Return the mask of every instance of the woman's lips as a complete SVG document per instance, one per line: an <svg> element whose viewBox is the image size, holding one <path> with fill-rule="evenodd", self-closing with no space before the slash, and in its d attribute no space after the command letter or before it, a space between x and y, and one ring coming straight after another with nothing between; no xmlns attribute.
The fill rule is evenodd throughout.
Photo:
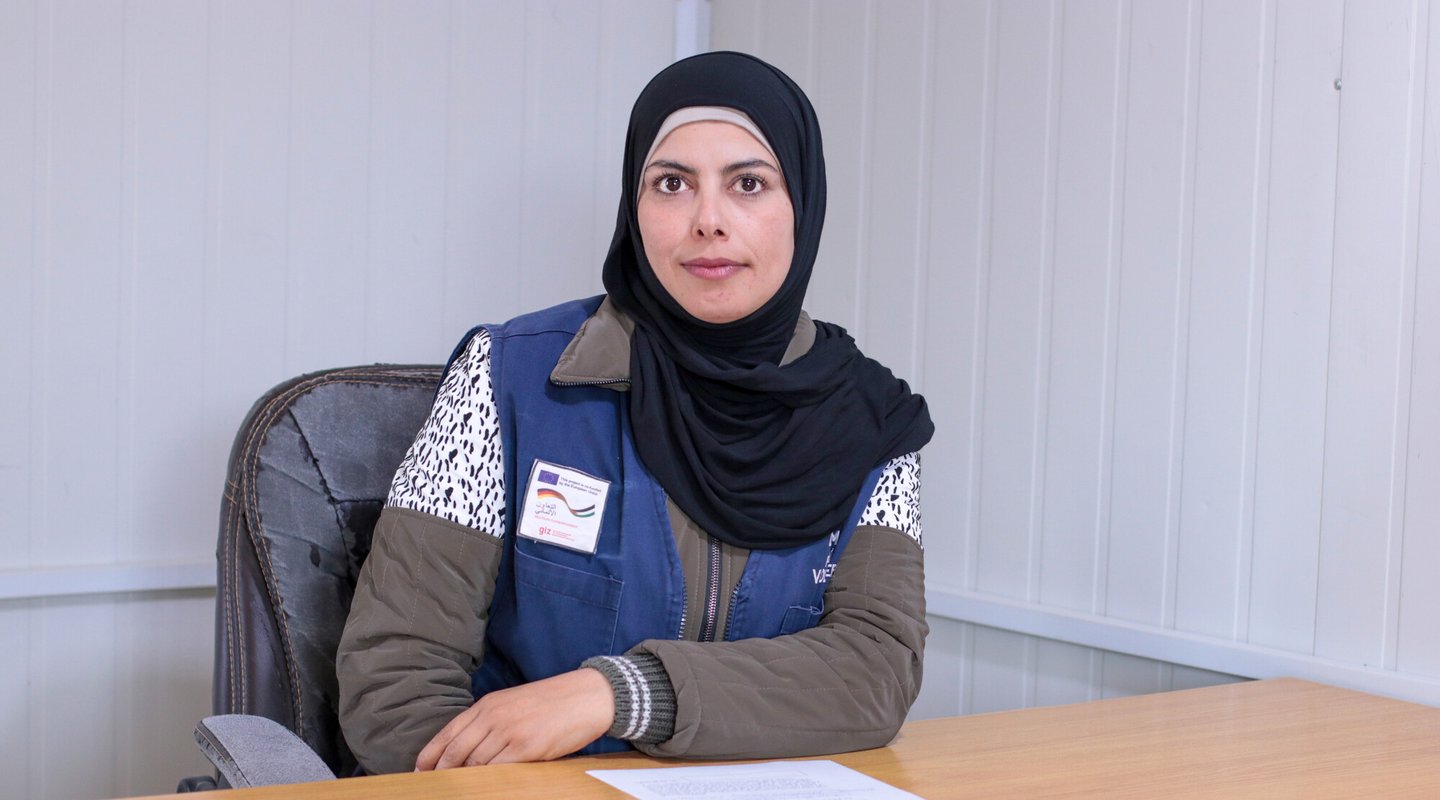
<svg viewBox="0 0 1440 800"><path fill-rule="evenodd" d="M720 280L728 277L738 272L744 268L743 264L728 259L718 258L698 258L685 261L680 264L690 274L701 279L712 280Z"/></svg>

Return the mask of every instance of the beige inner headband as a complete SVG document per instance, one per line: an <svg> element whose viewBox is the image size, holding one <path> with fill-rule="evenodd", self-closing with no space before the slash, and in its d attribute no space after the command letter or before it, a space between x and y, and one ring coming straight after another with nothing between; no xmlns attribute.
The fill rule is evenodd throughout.
<svg viewBox="0 0 1440 800"><path fill-rule="evenodd" d="M744 113L731 108L708 106L694 106L679 109L669 115L661 125L643 162L640 188L642 192L644 184L643 169L648 166L656 151L667 136L676 129L687 124L704 121L716 121L729 123L744 129L763 145L779 169L779 163L769 142L749 117Z"/></svg>

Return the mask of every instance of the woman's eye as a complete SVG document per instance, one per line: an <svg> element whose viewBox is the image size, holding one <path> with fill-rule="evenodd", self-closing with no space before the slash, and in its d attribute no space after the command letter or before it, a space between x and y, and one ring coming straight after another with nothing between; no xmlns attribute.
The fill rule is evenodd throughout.
<svg viewBox="0 0 1440 800"><path fill-rule="evenodd" d="M684 179L676 175L662 175L653 184L655 189L664 194L673 194L682 191L686 185Z"/></svg>
<svg viewBox="0 0 1440 800"><path fill-rule="evenodd" d="M754 176L741 176L735 183L736 188L743 194L756 194L763 190L765 186L764 181Z"/></svg>

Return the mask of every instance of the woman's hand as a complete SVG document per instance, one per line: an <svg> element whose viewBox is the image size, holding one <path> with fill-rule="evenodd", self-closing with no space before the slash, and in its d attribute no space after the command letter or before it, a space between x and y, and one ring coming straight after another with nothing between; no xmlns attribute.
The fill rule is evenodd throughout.
<svg viewBox="0 0 1440 800"><path fill-rule="evenodd" d="M607 732L614 720L614 695L608 680L595 669L583 668L531 683L488 693L448 723L422 750L416 760L417 771L486 764L550 760L571 754Z"/></svg>

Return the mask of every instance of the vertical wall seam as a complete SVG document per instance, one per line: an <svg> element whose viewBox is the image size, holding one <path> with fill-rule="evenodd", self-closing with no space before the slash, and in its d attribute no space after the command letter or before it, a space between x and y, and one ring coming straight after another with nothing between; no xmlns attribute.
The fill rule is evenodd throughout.
<svg viewBox="0 0 1440 800"><path fill-rule="evenodd" d="M1429 29L1428 6L1423 21L1421 0L1412 0L1410 26L1410 94L1407 105L1406 180L1402 210L1402 291L1397 328L1397 362L1391 444L1392 452L1390 494L1387 512L1387 553L1382 648L1382 667L1396 670L1399 650L1399 625L1409 458L1409 430L1412 411L1411 395L1415 365L1414 347L1416 306L1418 292L1419 218L1423 153L1418 152L1424 143L1425 101L1429 43L1427 35L1422 48L1421 39Z"/></svg>
<svg viewBox="0 0 1440 800"><path fill-rule="evenodd" d="M116 306L116 333L113 344L116 373L115 396L116 445L113 459L116 493L114 510L117 536L110 537L111 560L120 559L121 541L129 539L133 531L131 491L124 491L132 483L122 463L134 440L134 361L136 304L136 281L138 270L138 113L136 109L135 65L132 56L132 19L135 7L127 0L122 0L120 7L120 66L121 125L120 148L121 177L119 226L116 232L119 261ZM133 708L126 682L131 670L115 631L122 629L122 602L118 599L107 608L111 634L108 641L109 663L115 666L109 674L112 696L117 699L110 721L111 739L116 745L110 752L111 786L128 787L128 766L132 761L123 745L133 739L122 721Z"/></svg>
<svg viewBox="0 0 1440 800"><path fill-rule="evenodd" d="M972 713L973 705L973 674L974 654L974 625L967 623L961 622L957 624L960 630L960 647L958 685L958 705L957 714L964 715Z"/></svg>
<svg viewBox="0 0 1440 800"><path fill-rule="evenodd" d="M859 197L855 247L856 255L852 315L856 328L863 331L870 326L865 325L870 271L868 267L871 226L870 195L874 165L874 96L877 66L876 49L876 12L874 0L866 0L865 13L861 99L860 154L862 167L859 171L858 197Z"/></svg>
<svg viewBox="0 0 1440 800"><path fill-rule="evenodd" d="M912 285L911 308L910 361L909 376L919 391L924 391L925 351L928 310L927 293L930 258L931 207L933 202L933 184L932 177L934 156L935 30L933 0L925 0L922 7L922 24L925 34L922 41L920 100L918 135L918 167L915 225L916 257Z"/></svg>
<svg viewBox="0 0 1440 800"><path fill-rule="evenodd" d="M593 88L591 94L592 103L587 112L592 131L591 139L598 146L606 141L603 128L602 110L606 96L606 87L609 83L609 66L607 44L611 37L601 36L594 48ZM599 205L597 201L597 211L583 216L589 229L584 240L587 244L597 241L599 231L597 214ZM608 3L601 3L596 8L596 29L603 31L608 29L610 7ZM598 170L589 170L587 197L598 198L600 189ZM586 270L589 276L594 276L594 270ZM604 162L597 158L597 163Z"/></svg>
<svg viewBox="0 0 1440 800"><path fill-rule="evenodd" d="M1164 627L1175 627L1178 602L1179 549L1182 539L1180 530L1184 503L1184 443L1188 404L1188 374L1193 270L1199 122L1199 87L1203 62L1203 0L1188 0L1187 7L1184 122L1182 126L1180 199L1181 204L1175 266L1176 278L1174 301L1175 316L1172 329L1171 412L1168 447L1169 465L1166 487L1165 557L1161 617Z"/></svg>
<svg viewBox="0 0 1440 800"><path fill-rule="evenodd" d="M201 332L199 398L202 429L208 434L215 428L217 422L210 413L208 379L211 347L210 332L213 328L210 295L214 283L213 276L218 264L219 192L217 143L215 131L216 103L216 52L220 38L216 33L219 17L215 9L216 0L205 0L204 104L203 209L201 240L200 310ZM223 458L218 447L211 447L208 454Z"/></svg>
<svg viewBox="0 0 1440 800"><path fill-rule="evenodd" d="M37 192L33 251L35 268L39 278L32 283L32 353L39 353L41 357L31 359L31 403L32 522L27 539L29 562L33 564L39 531L49 530L49 498L50 476L48 460L50 405L45 402L45 392L49 388L51 359L46 357L49 344L50 286L54 205L54 117L55 25L53 4L43 3L44 13L37 13L37 20L44 19L47 25L43 35L37 34L37 42L45 42L43 91L37 86L37 107L43 94L44 99L43 112L37 114L36 141L43 141L43 169L36 170ZM42 71L37 69L37 85Z"/></svg>
<svg viewBox="0 0 1440 800"><path fill-rule="evenodd" d="M1037 702L1039 671L1038 647L1039 639L1034 636L1023 635L1022 640L1021 669L1022 684L1021 689L1021 708L1033 708Z"/></svg>
<svg viewBox="0 0 1440 800"><path fill-rule="evenodd" d="M752 16L754 39L754 45L749 52L758 53L766 52L767 46L771 43L766 34L772 32L770 15L764 12L765 3L758 0L752 6Z"/></svg>
<svg viewBox="0 0 1440 800"><path fill-rule="evenodd" d="M127 362L127 339L134 348L135 294L135 274L139 266L135 247L135 223L138 170L134 146L137 121L135 111L135 92L132 84L130 49L130 2L120 0L120 145L120 188L117 199L118 212L115 230L115 251L118 255L115 272L115 335L109 343L115 369L115 450L111 459L111 470L114 477L115 499L110 512L117 523L117 535L108 538L109 561L120 559L120 543L128 534L127 498L124 463L125 444L133 427L127 417L135 405L126 397L134 388L134 374L124 368Z"/></svg>
<svg viewBox="0 0 1440 800"><path fill-rule="evenodd" d="M806 9L807 24L806 29L806 84L813 87L818 85L818 66L819 60L818 56L817 35L818 25L817 0L809 0Z"/></svg>
<svg viewBox="0 0 1440 800"><path fill-rule="evenodd" d="M54 106L55 5L37 1L37 43L44 43L43 58L37 46L36 94L37 114L35 137L37 142L43 142L43 170L36 169L37 186L41 186L36 199L34 261L39 277L32 285L32 353L41 353L41 358L31 358L32 391L31 460L34 470L31 496L33 520L37 518L39 525L32 524L27 539L32 564L37 530L48 530L48 504L35 500L48 496L49 477L46 460L49 416L48 404L42 402L44 389L48 384L50 359L46 358L48 310L47 295L53 210ZM30 650L27 680L26 704L30 751L27 783L30 797L44 797L48 788L47 748L43 747L49 716L36 706L45 693L48 674L45 664L47 600L30 604L27 628ZM43 76L43 91L39 88Z"/></svg>
<svg viewBox="0 0 1440 800"><path fill-rule="evenodd" d="M446 169L440 200L439 218L440 228L440 286L450 287L452 261L451 254L451 227L450 210L454 200L454 177L460 173L455 167L452 134L456 126L452 112L456 46L454 41L461 35L461 27L456 22L455 0L446 3L446 20L444 84L443 93L443 117L445 123L442 140L442 150ZM440 308L437 318L440 328L439 339L453 338L453 332L448 329L449 314L452 291L443 291L440 300Z"/></svg>
<svg viewBox="0 0 1440 800"><path fill-rule="evenodd" d="M124 465L126 453L133 453L134 433L134 358L137 310L136 288L139 270L138 241L139 192L138 115L136 108L135 68L131 54L132 18L135 8L126 0L121 5L120 58L121 104L121 169L122 179L117 246L121 264L116 299L117 316L114 346L116 370L116 446L113 465L117 490L114 510L117 535L111 539L111 558L119 560L123 543L128 543L133 535L133 475L127 472Z"/></svg>
<svg viewBox="0 0 1440 800"><path fill-rule="evenodd" d="M37 418L44 406L36 398L40 385L37 373L43 341L37 311L44 278L42 242L49 205L47 188L51 148L48 141L49 123L41 124L47 107L42 104L42 92L48 91L50 68L43 60L54 48L45 49L47 28L45 24L47 14L53 14L53 5L33 0L33 55L31 119L32 170L30 176L31 215L30 226L30 309L29 320L30 354L26 364L28 408L26 414L29 424L25 426L26 454L30 467L28 493L23 517L25 528L23 565L30 566L34 561L34 541L39 513L36 488L44 480L38 457L42 452L35 432L42 420ZM37 632L40 601L25 602L25 639L27 658L24 678L23 719L28 740L25 744L28 768L22 781L29 797L41 797L44 768L33 748L42 738L36 734L44 715L37 713L35 683L43 678Z"/></svg>
<svg viewBox="0 0 1440 800"><path fill-rule="evenodd" d="M1044 560L1042 554L1045 536L1045 513L1050 399L1049 388L1052 368L1054 324L1054 292L1058 195L1059 133L1063 99L1063 85L1061 71L1064 55L1061 15L1056 0L1051 0L1048 21L1045 154L1044 177L1042 181L1041 264L1040 296L1037 300L1037 351L1033 368L1034 387L1032 397L1034 408L1031 427L1030 503L1028 532L1026 600L1037 603L1042 593Z"/></svg>
<svg viewBox="0 0 1440 800"><path fill-rule="evenodd" d="M596 103L591 112L595 128L595 163L603 164L616 145L611 133L610 121L605 112L612 104L609 88L613 83L615 70L610 43L621 39L615 33L615 3L607 2L601 6L599 29L606 32L596 42ZM599 238L608 226L613 226L619 197L605 193L604 187L614 185L602 180L597 170L591 172L590 196L595 198L596 208L590 215L590 234L586 242L598 245L598 252L603 254L610 241ZM592 286L599 283L598 270L592 270L587 274ZM623 134L618 141L623 148L624 139Z"/></svg>
<svg viewBox="0 0 1440 800"><path fill-rule="evenodd" d="M1324 394L1321 411L1323 428L1321 437L1320 458L1318 525L1316 540L1315 577L1315 594L1310 598L1311 610L1310 655L1317 654L1319 627L1320 574L1326 535L1326 497L1325 490L1328 467L1331 374L1333 363L1333 353L1335 305L1335 251L1340 232L1337 224L1341 199L1341 177L1344 173L1341 166L1345 151L1343 112L1344 92L1337 92L1335 180L1331 210L1330 274L1328 286L1324 378ZM1349 6L1348 2L1341 5L1340 68L1335 80L1340 80L1344 73L1344 54Z"/></svg>
<svg viewBox="0 0 1440 800"><path fill-rule="evenodd" d="M984 498L981 489L981 465L984 446L985 391L983 383L988 355L986 344L988 325L988 298L994 197L993 144L996 130L994 110L998 76L998 11L995 0L986 0L986 42L984 88L980 120L981 132L978 217L977 222L976 282L974 298L971 374L971 402L969 466L970 513L966 530L964 587L973 590L978 583L979 540L978 530Z"/></svg>
<svg viewBox="0 0 1440 800"><path fill-rule="evenodd" d="M534 157L531 144L533 138L531 132L535 130L536 103L538 94L534 89L537 55L535 37L538 26L534 21L536 6L528 3L523 13L523 30L521 60L523 65L521 122L522 130L520 159L521 163L521 176L530 174L529 165ZM517 262L514 268L520 279L513 282L515 296L512 303L514 308L528 308L525 289L528 282L523 280L525 266L529 261L527 244L529 237L528 205L523 195L525 188L521 188L522 195L518 204L518 224L515 230Z"/></svg>
<svg viewBox="0 0 1440 800"><path fill-rule="evenodd" d="M1256 486L1259 452L1259 411L1263 377L1266 280L1268 273L1269 216L1271 207L1270 180L1273 146L1275 64L1278 45L1278 0L1268 0L1262 6L1262 17L1257 45L1259 49L1256 107L1257 116L1256 143L1252 174L1250 272L1247 322L1246 393L1243 421L1243 446L1248 449L1240 463L1242 500L1237 525L1239 533L1236 548L1235 586L1232 619L1232 638L1238 641L1249 641L1250 601L1252 591L1256 512Z"/></svg>
<svg viewBox="0 0 1440 800"><path fill-rule="evenodd" d="M1109 227L1107 234L1106 268L1105 355L1102 367L1101 434L1097 454L1097 471L1100 476L1097 493L1092 580L1091 612L1099 614L1107 614L1108 603L1111 515L1114 501L1115 423L1118 369L1119 318L1123 279L1123 245L1125 230L1127 148L1129 116L1129 87L1133 33L1131 28L1132 0L1116 0L1117 19L1115 34L1110 186L1108 196Z"/></svg>
<svg viewBox="0 0 1440 800"><path fill-rule="evenodd" d="M372 327L371 320L372 273L375 261L373 249L374 238L370 232L374 226L376 109L375 88L375 77L377 13L377 0L370 0L366 7L367 19L367 50L365 95L366 103L365 162L365 177L364 224L362 235L362 259L361 298L363 318L360 332L361 352L366 359L373 359L369 334Z"/></svg>
<svg viewBox="0 0 1440 800"><path fill-rule="evenodd" d="M295 25L296 3L288 6L286 17L286 60L285 137L283 175L283 197L285 226L280 257L283 262L285 291L281 292L281 373L287 375L293 373L292 354L293 348L291 311L296 307L293 288L298 276L293 263L293 239L296 228L294 217L295 211L292 196L295 140Z"/></svg>

